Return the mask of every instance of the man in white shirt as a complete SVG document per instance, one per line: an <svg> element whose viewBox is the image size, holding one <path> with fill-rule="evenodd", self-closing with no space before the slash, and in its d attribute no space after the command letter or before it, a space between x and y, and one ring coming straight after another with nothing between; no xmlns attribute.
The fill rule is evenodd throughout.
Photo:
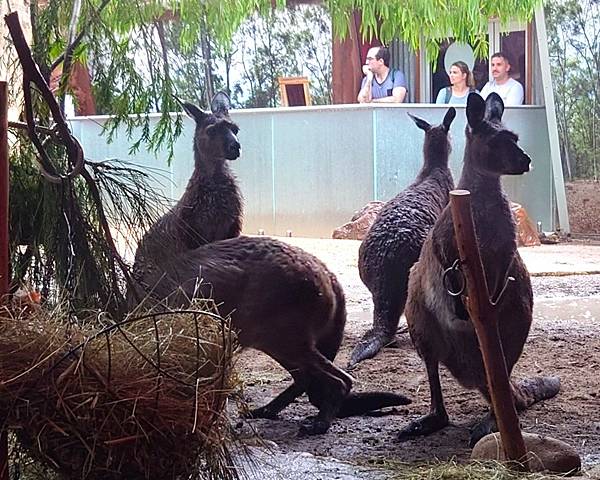
<svg viewBox="0 0 600 480"><path fill-rule="evenodd" d="M497 52L490 58L491 66L491 72L493 79L487 82L481 91L481 96L485 99L490 93L495 92L501 96L505 106L523 105L524 95L522 84L509 76L511 65L506 55L502 52Z"/></svg>

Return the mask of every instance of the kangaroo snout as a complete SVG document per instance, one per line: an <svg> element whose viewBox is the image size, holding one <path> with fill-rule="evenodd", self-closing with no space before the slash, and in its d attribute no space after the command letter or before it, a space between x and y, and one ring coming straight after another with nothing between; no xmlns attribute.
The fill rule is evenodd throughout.
<svg viewBox="0 0 600 480"><path fill-rule="evenodd" d="M515 174L520 174L528 172L531 170L531 165L532 161L530 156L525 152L523 152L521 158L519 159L519 163L518 170Z"/></svg>
<svg viewBox="0 0 600 480"><path fill-rule="evenodd" d="M226 152L226 157L228 160L232 160L237 159L240 155L241 147L239 143L240 142L235 141L228 145Z"/></svg>

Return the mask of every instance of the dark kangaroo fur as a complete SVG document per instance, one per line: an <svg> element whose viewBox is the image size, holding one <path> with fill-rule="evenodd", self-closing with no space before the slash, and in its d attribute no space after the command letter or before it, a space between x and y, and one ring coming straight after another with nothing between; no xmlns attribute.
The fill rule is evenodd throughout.
<svg viewBox="0 0 600 480"><path fill-rule="evenodd" d="M533 295L529 274L517 250L515 226L508 200L502 190L500 179L501 175L519 175L529 171L531 159L518 145L518 137L502 125L501 120L504 108L501 98L493 92L485 101L476 93L471 93L468 98L466 113L468 121L463 171L458 188L471 191L474 223L490 292L494 299L501 290L509 275L515 279L508 285L498 304L499 330L509 375L520 356L532 322ZM450 208L446 207L424 244L419 260L411 270L406 315L411 337L416 348L426 365L430 388L431 406L429 414L414 422L400 432L400 439L429 434L446 426L449 420L444 405L438 370L439 363L443 363L462 386L477 389L489 401L484 367L475 332L460 298L450 297L442 280L442 272L459 257L455 240ZM511 381L515 404L518 410L523 410L538 401L552 397L558 393L561 384L557 377L540 377L521 382ZM489 414L471 431L471 445L496 428L493 414Z"/></svg>
<svg viewBox="0 0 600 480"><path fill-rule="evenodd" d="M172 230L152 228L144 237L137 250L134 271L138 296L149 295L148 302L165 300L172 306L185 305L192 296L212 297L218 305L223 315L230 315L242 347L251 347L265 352L290 372L294 383L266 405L250 412L250 416L272 418L304 392L319 410L318 415L303 422L302 431L309 434L326 433L334 417L360 414L388 406L409 404L411 400L401 395L375 392L351 393L352 378L332 363L341 345L346 318L345 297L337 279L318 259L300 249L273 239L240 236L185 249L185 243L175 243L177 250L168 244L173 241ZM222 175L227 187L221 190L220 206L233 205L233 210L222 216L219 210L209 208L199 213L204 222L213 224L213 232L227 232L230 228L221 228L219 224L240 225L233 217L239 212L239 194L237 188L230 188L230 177ZM196 138L206 138L206 129L218 124L210 115L188 105L185 110L192 111L197 124L195 145L197 154L202 156L201 142ZM231 128L229 121L214 133L221 136ZM201 188L205 174L189 182ZM177 205L167 216L179 211ZM163 217L162 222L168 224L172 221ZM193 175L201 175L196 169Z"/></svg>
<svg viewBox="0 0 600 480"><path fill-rule="evenodd" d="M195 120L196 126L193 143L194 153L194 169L183 195L174 207L154 224L144 237L143 243L149 243L148 247L158 247L157 256L165 247L178 252L194 249L202 245L216 241L240 236L242 221L242 198L235 178L227 162L238 158L240 154L240 145L237 138L238 128L228 117L228 105L223 103L219 96L215 96L212 105L213 114L207 114L188 102L183 105L186 113ZM147 242L146 238L160 238L163 243Z"/></svg>
<svg viewBox="0 0 600 480"><path fill-rule="evenodd" d="M393 342L401 315L406 303L410 268L417 261L425 238L449 200L449 192L454 186L452 175L448 167L448 160L451 149L449 138L450 126L456 115L456 111L452 106L447 112L441 124L434 127L424 120L409 114L419 128L425 131L423 151L424 163L414 182L384 205L360 246L358 265L361 279L372 294L374 306L373 327L366 332L353 351L347 368L353 368L356 364L377 354L381 348Z"/></svg>

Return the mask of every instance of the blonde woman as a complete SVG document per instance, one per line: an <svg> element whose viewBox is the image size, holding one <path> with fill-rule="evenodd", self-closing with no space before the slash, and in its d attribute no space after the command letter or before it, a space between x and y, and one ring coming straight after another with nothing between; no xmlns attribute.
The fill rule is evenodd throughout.
<svg viewBox="0 0 600 480"><path fill-rule="evenodd" d="M476 91L473 75L466 63L461 61L457 61L452 64L449 71L449 75L451 86L442 89L439 91L435 104L466 104L468 94L472 91Z"/></svg>

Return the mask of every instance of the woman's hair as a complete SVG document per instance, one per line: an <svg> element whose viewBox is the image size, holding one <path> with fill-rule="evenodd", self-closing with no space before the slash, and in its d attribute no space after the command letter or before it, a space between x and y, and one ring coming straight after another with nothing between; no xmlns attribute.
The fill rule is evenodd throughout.
<svg viewBox="0 0 600 480"><path fill-rule="evenodd" d="M473 75L468 66L465 62L461 61L456 61L450 66L455 66L464 74L466 74L466 85L471 88L475 88L475 83Z"/></svg>

